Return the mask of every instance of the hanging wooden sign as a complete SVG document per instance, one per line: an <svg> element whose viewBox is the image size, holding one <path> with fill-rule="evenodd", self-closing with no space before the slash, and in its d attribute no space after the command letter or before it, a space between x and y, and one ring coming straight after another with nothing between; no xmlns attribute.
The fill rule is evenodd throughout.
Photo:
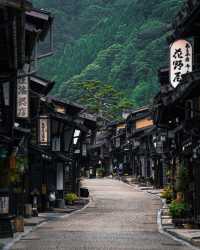
<svg viewBox="0 0 200 250"><path fill-rule="evenodd" d="M39 118L38 133L38 144L41 145L46 146L50 144L50 124L48 116L42 116Z"/></svg>
<svg viewBox="0 0 200 250"><path fill-rule="evenodd" d="M27 119L29 116L29 79L26 75L25 77L21 77L17 79L17 118Z"/></svg>
<svg viewBox="0 0 200 250"><path fill-rule="evenodd" d="M9 197L3 196L4 197L0 197L0 212L1 216L3 214L8 214L9 212Z"/></svg>
<svg viewBox="0 0 200 250"><path fill-rule="evenodd" d="M171 85L175 88L179 85L182 79L182 76L187 73L192 72L193 54L192 44L190 42L180 39L182 40L178 40L173 43L170 48L170 79Z"/></svg>

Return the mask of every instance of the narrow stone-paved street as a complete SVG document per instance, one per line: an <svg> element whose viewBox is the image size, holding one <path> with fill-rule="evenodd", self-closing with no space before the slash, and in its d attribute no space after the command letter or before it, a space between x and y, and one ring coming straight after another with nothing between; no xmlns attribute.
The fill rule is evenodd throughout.
<svg viewBox="0 0 200 250"><path fill-rule="evenodd" d="M24 238L11 248L14 250L20 250L24 249L31 250L46 250L97 249L111 249L115 250L120 249L155 250L185 250L190 248L184 246L168 237L159 233L156 221L157 217L157 210L160 206L160 202L157 198L118 181L106 179L97 179L93 180L88 180L84 182L84 186L86 186L90 189L90 193L92 197L92 201L86 209L69 217L64 218L52 221L42 226L35 231Z"/></svg>

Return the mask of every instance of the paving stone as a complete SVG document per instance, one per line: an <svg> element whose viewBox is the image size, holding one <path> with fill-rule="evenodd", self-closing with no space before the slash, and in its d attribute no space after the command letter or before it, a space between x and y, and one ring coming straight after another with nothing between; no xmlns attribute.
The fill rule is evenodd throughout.
<svg viewBox="0 0 200 250"><path fill-rule="evenodd" d="M58 218L45 224L14 245L11 250L91 250L120 250L124 249L131 250L188 250L189 248L158 232L158 228L156 220L157 210L161 207L161 203L158 198L152 198L149 194L140 191L122 182L109 179L93 179L84 181L84 186L88 187L93 198L87 209L66 218Z"/></svg>

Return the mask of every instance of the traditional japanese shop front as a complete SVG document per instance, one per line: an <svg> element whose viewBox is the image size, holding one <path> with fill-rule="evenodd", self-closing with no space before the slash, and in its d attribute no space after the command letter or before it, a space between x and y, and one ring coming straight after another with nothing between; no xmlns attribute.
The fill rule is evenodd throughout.
<svg viewBox="0 0 200 250"><path fill-rule="evenodd" d="M13 203L13 184L16 180L16 157L18 144L23 136L23 132L21 138L17 139L13 137L14 132L13 128L15 124L16 106L15 102L16 94L16 86L18 73L23 67L25 62L24 57L25 52L23 47L24 43L22 36L25 30L25 23L23 20L25 13L31 6L30 2L26 1L25 0L23 9L19 4L19 1L15 1L15 5L11 2L7 1L0 4L1 33L0 44L0 209L0 237L12 236L12 230L9 219L9 215L17 208L17 204ZM12 26L7 24L12 23ZM5 217L8 218L6 221Z"/></svg>
<svg viewBox="0 0 200 250"><path fill-rule="evenodd" d="M52 23L52 19L50 15L39 10L33 9L32 4L28 1L14 1L4 1L0 3L1 34L0 43L0 103L0 162L0 188L4 197L0 201L0 205L4 214L12 214L16 216L24 214L24 204L28 198L28 187L27 183L29 173L28 164L28 146L31 129L31 111L30 104L31 100L30 83L30 75L37 70L35 66L39 55L37 54L38 42L43 41L48 34L49 29ZM6 236L9 231L4 224L0 231L2 236ZM4 191L7 190L7 197Z"/></svg>
<svg viewBox="0 0 200 250"><path fill-rule="evenodd" d="M36 116L35 123L33 123L32 144L30 148L30 194L38 194L38 209L44 210L49 208L49 204L54 205L65 204L60 200L63 200L65 194L71 192L79 193L80 181L80 174L83 146L88 129L88 120L86 123L86 118L82 117L80 114L84 107L71 103L62 101L49 96L40 98L39 111L39 115ZM49 199L54 196L55 200L54 204ZM37 126L37 132L34 132L35 126Z"/></svg>
<svg viewBox="0 0 200 250"><path fill-rule="evenodd" d="M131 150L129 151L131 162L131 167L133 176L134 176L141 179L150 178L152 175L152 163L150 157L150 153L149 149L150 145L149 138L147 131L152 128L153 124L150 111L148 107L146 107L134 111L128 116L126 122L127 126L127 142L129 142L130 148Z"/></svg>
<svg viewBox="0 0 200 250"><path fill-rule="evenodd" d="M175 30L169 38L169 41L174 44L181 43L178 41L185 41L176 48L176 59L172 53L174 60L172 69L176 67L177 72L175 73L181 72L181 76L178 83L177 87L174 92L173 97L173 101L180 100L177 104L184 114L184 120L180 119L183 132L179 132L179 136L181 156L179 165L183 165L182 171L184 170L187 176L184 182L187 187L185 191L186 200L189 204L191 208L191 215L194 219L194 222L200 224L200 199L199 192L200 194L199 183L199 155L198 150L199 146L200 132L199 128L200 124L200 89L199 85L200 81L200 76L199 69L200 63L200 38L200 32L198 28L200 21L199 15L200 13L200 5L199 1L187 1L186 4L178 14L173 24Z"/></svg>
<svg viewBox="0 0 200 250"><path fill-rule="evenodd" d="M196 28L200 22L199 18L200 8L200 4L196 1L189 1L185 4L192 10L188 12L188 8L183 8L177 17L174 23L174 30L172 34L169 38L170 45L170 70L164 69L160 69L160 75L161 89L159 94L155 99L155 113L154 120L157 126L167 131L168 149L165 154L162 154L162 159L167 154L168 164L168 178L175 192L182 193L184 201L190 206L190 219L199 224L200 210L199 183L197 180L199 177L199 154L198 150L199 146L200 132L199 128L200 122L200 107L199 103L200 91L199 84L200 80L199 67L199 29Z"/></svg>

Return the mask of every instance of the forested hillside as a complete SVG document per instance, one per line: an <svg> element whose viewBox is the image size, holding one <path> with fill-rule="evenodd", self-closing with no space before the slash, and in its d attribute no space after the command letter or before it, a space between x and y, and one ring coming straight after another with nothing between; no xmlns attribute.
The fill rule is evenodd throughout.
<svg viewBox="0 0 200 250"><path fill-rule="evenodd" d="M166 36L170 29L170 24L184 0L34 0L35 4L41 8L48 9L55 15L54 32L55 55L42 63L42 74L56 81L56 85L52 93L67 99L76 100L80 94L80 83L87 82L91 80L113 85L114 89L123 93L123 98L127 98L133 102L134 106L140 106L149 102L158 89L157 76L157 69L167 64L167 60L168 46L166 42Z"/></svg>

